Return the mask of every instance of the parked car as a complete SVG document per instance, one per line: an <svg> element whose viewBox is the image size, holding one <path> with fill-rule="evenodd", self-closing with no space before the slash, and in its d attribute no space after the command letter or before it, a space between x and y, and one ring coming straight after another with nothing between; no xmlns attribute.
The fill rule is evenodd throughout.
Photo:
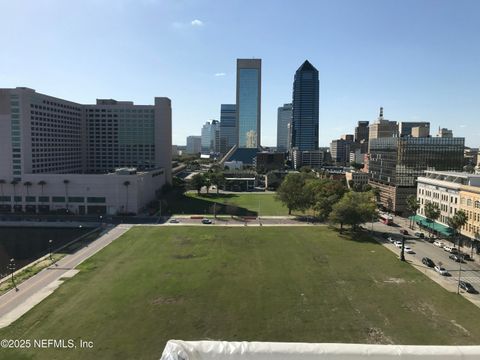
<svg viewBox="0 0 480 360"><path fill-rule="evenodd" d="M464 260L469 261L473 261L473 260L470 256L469 254L462 254L464 253L461 254Z"/></svg>
<svg viewBox="0 0 480 360"><path fill-rule="evenodd" d="M437 264L434 268L436 272L443 276L447 276L449 275L448 271L444 268L438 265Z"/></svg>
<svg viewBox="0 0 480 360"><path fill-rule="evenodd" d="M405 246L404 249L405 252L410 254L414 253L413 249L409 246Z"/></svg>
<svg viewBox="0 0 480 360"><path fill-rule="evenodd" d="M427 266L432 268L435 267L435 264L431 259L427 257L423 257L422 259L422 263Z"/></svg>
<svg viewBox="0 0 480 360"><path fill-rule="evenodd" d="M387 233L382 233L382 237L384 238L388 238L389 236L389 234Z"/></svg>
<svg viewBox="0 0 480 360"><path fill-rule="evenodd" d="M451 254L450 253L449 258L457 262L463 262L463 258L460 256L456 254Z"/></svg>
<svg viewBox="0 0 480 360"><path fill-rule="evenodd" d="M401 228L400 233L404 235L408 235L409 234L407 230L403 229L402 230Z"/></svg>
<svg viewBox="0 0 480 360"><path fill-rule="evenodd" d="M177 223L181 222L177 219L176 218L172 218L172 220L171 218L169 222L172 223Z"/></svg>
<svg viewBox="0 0 480 360"><path fill-rule="evenodd" d="M395 241L396 240L392 237L390 235L387 239L390 243L394 243Z"/></svg>
<svg viewBox="0 0 480 360"><path fill-rule="evenodd" d="M469 293L475 294L478 293L474 287L469 283L464 281L460 281L459 283L459 287Z"/></svg>
<svg viewBox="0 0 480 360"><path fill-rule="evenodd" d="M210 219L204 218L203 220L202 218L202 223L205 224L212 224L212 221Z"/></svg>
<svg viewBox="0 0 480 360"><path fill-rule="evenodd" d="M458 252L459 251L455 248L449 245L444 245L443 249L448 252L452 253L453 254L457 254Z"/></svg>
<svg viewBox="0 0 480 360"><path fill-rule="evenodd" d="M436 247L444 248L444 245L446 245L442 242L438 240L435 240L433 243L433 245L438 246Z"/></svg>
<svg viewBox="0 0 480 360"><path fill-rule="evenodd" d="M419 238L423 238L422 239L425 237L424 233L419 232L415 232L415 236Z"/></svg>
<svg viewBox="0 0 480 360"><path fill-rule="evenodd" d="M402 246L402 242L400 241L395 241L394 244L396 247L401 248Z"/></svg>

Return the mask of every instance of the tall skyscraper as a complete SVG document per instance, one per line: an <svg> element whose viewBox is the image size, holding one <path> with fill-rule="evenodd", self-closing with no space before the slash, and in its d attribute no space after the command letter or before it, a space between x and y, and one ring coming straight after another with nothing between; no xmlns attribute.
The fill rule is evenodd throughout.
<svg viewBox="0 0 480 360"><path fill-rule="evenodd" d="M236 114L236 104L221 104L220 119L220 152L225 155L232 147L236 145L237 137Z"/></svg>
<svg viewBox="0 0 480 360"><path fill-rule="evenodd" d="M236 89L237 117L237 144L239 148L257 148L260 146L261 124L261 59L237 59L237 85Z"/></svg>
<svg viewBox="0 0 480 360"><path fill-rule="evenodd" d="M278 108L277 117L277 151L282 152L289 151L289 138L288 140L289 127L291 123L292 115L292 104L285 104Z"/></svg>
<svg viewBox="0 0 480 360"><path fill-rule="evenodd" d="M220 128L218 120L212 120L211 122L207 121L203 126L201 132L201 145L202 153L218 152L220 144Z"/></svg>
<svg viewBox="0 0 480 360"><path fill-rule="evenodd" d="M202 127L201 132L201 149L202 153L209 153L210 151L211 137L211 124L208 120Z"/></svg>
<svg viewBox="0 0 480 360"><path fill-rule="evenodd" d="M296 148L301 151L310 151L318 149L319 137L319 76L318 71L307 59L295 73L293 88L292 117L292 139L291 144L292 148Z"/></svg>

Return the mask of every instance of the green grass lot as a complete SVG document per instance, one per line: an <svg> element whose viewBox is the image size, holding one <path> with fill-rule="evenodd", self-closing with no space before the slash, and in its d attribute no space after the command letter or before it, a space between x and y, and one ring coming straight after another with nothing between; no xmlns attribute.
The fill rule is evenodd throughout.
<svg viewBox="0 0 480 360"><path fill-rule="evenodd" d="M81 272L61 286L57 291L12 325L0 331L0 339L80 339L94 342L94 349L36 349L0 350L1 359L159 359L167 339L199 340L323 342L418 344L478 344L480 337L480 310L460 296L445 290L380 245L358 235L353 239L346 235L342 236L325 226L311 227L209 227L136 227L80 266Z"/></svg>
<svg viewBox="0 0 480 360"><path fill-rule="evenodd" d="M215 210L217 214L244 215L256 216L259 214L262 216L279 216L288 215L288 209L279 201L275 200L275 194L207 194L196 195L197 193L190 192L184 194L170 202L170 211L174 214L213 214L214 210L214 203L217 204ZM301 213L295 213L297 216Z"/></svg>

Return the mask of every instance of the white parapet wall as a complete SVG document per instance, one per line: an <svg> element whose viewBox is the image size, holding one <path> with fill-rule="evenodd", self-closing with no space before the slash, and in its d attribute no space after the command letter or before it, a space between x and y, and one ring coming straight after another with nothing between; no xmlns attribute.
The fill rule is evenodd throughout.
<svg viewBox="0 0 480 360"><path fill-rule="evenodd" d="M265 342L235 342L213 341L192 341L170 340L166 345L161 360L283 360L360 360L364 359L387 360L391 359L414 360L448 360L452 359L473 360L480 360L480 346L428 346L394 345L343 344L321 343L287 343Z"/></svg>

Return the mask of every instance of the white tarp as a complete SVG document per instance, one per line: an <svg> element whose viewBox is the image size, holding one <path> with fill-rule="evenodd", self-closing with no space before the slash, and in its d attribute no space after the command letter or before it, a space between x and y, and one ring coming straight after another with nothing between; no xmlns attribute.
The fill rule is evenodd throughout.
<svg viewBox="0 0 480 360"><path fill-rule="evenodd" d="M452 359L473 360L480 360L480 346L425 346L381 345L353 344L309 343L244 342L204 341L192 341L170 340L167 344L160 360L217 360L221 359L230 360L318 360L358 360L365 359L386 360L391 359L414 360L448 360Z"/></svg>

